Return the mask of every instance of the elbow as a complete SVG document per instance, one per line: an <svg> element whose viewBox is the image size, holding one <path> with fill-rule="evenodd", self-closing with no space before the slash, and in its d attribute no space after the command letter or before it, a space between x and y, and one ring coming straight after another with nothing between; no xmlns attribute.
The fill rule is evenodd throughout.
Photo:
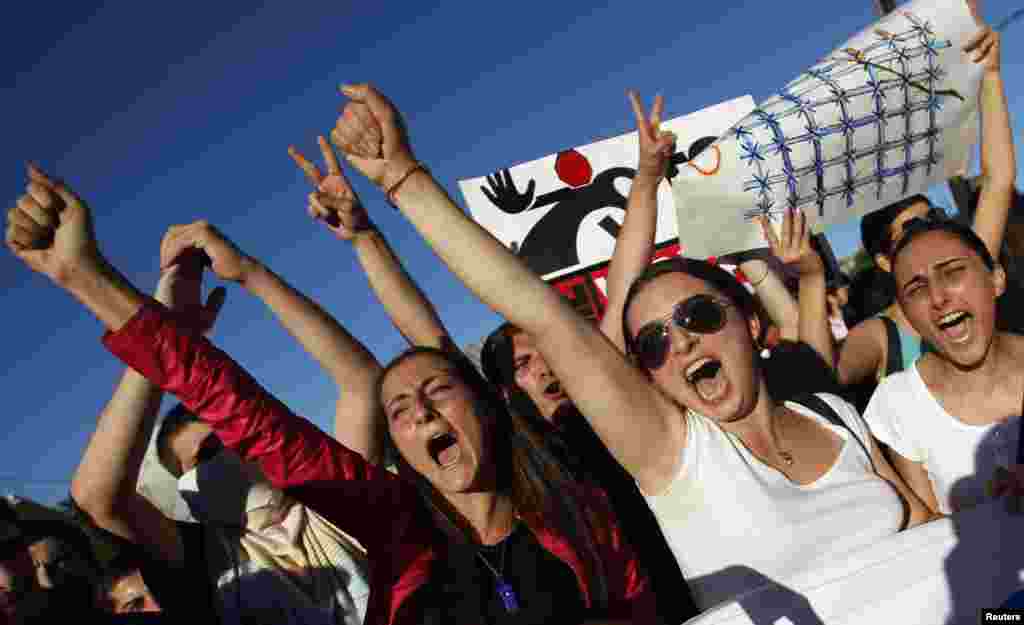
<svg viewBox="0 0 1024 625"><path fill-rule="evenodd" d="M105 528L110 525L110 520L117 518L119 505L118 496L111 490L91 485L76 477L71 484L70 494L72 499L77 507L83 512L97 525Z"/></svg>

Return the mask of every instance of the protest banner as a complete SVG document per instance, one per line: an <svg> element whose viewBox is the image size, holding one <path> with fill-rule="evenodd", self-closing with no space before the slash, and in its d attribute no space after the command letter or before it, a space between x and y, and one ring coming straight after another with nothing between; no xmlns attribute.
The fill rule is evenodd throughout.
<svg viewBox="0 0 1024 625"><path fill-rule="evenodd" d="M715 583L729 583L722 576L733 576L745 582L760 578L762 584L731 601L725 602L688 621L686 625L755 625L785 623L823 625L873 625L881 622L904 625L976 625L982 611L1015 606L1024 588L1024 541L1019 540L1021 523L1019 515L1009 513L1005 497L896 534L869 546L828 561L809 563L806 569L774 580L739 565L722 571ZM698 593L701 584L712 580L690 580Z"/></svg>
<svg viewBox="0 0 1024 625"><path fill-rule="evenodd" d="M977 109L977 90L982 71L963 53L962 46L979 30L964 1L917 0L903 6L853 37L764 102L699 155L672 185L679 231L688 233L682 242L688 254L696 257L721 255L767 245L754 218L764 214L778 225L787 210L801 208L815 230L846 222L943 181L962 170L971 142L962 130Z"/></svg>
<svg viewBox="0 0 1024 625"><path fill-rule="evenodd" d="M473 218L504 244L512 249L538 274L568 296L587 317L599 317L604 305L607 264L614 250L615 238L623 220L626 202L638 155L638 136L634 132L560 152L481 177L462 180L459 184ZM669 178L673 179L690 166L690 159L755 107L749 95L662 122L662 129L674 132L678 138ZM660 254L678 253L676 222L669 183L664 182L658 192L659 208L655 241Z"/></svg>

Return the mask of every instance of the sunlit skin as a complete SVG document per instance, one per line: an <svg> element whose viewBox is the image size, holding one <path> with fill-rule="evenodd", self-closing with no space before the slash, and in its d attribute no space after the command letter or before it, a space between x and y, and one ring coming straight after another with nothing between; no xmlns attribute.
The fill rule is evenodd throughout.
<svg viewBox="0 0 1024 625"><path fill-rule="evenodd" d="M143 612L160 612L161 608L146 585L140 573L137 569L132 574L122 577L115 582L105 600L104 604L107 610L115 614L121 614Z"/></svg>
<svg viewBox="0 0 1024 625"><path fill-rule="evenodd" d="M760 375L753 364L757 356L752 338L759 333L759 322L754 318L747 321L735 306L731 305L726 309L726 323L722 329L712 334L690 333L669 322L670 348L666 361L660 368L649 372L654 382L670 397L680 404L720 422L729 422L741 419L751 413L759 402L768 401ZM683 273L669 273L655 279L637 293L628 311L628 328L633 338L649 323L655 323L670 317L676 304L699 294L709 295L722 302L728 302L727 298L699 279ZM724 386L712 401L706 401L686 376L687 369L704 358L712 358L722 363L719 375Z"/></svg>
<svg viewBox="0 0 1024 625"><path fill-rule="evenodd" d="M534 341L530 335L521 331L516 331L512 336L514 379L517 386L525 392L536 406L542 417L550 421L558 408L572 403L568 396L560 386L552 390L552 383L558 383L558 378L551 370L543 356L539 352Z"/></svg>
<svg viewBox="0 0 1024 625"><path fill-rule="evenodd" d="M410 467L425 478L445 497L494 489L494 469L487 461L487 425L474 410L475 398L471 389L458 377L454 367L442 358L431 354L418 354L407 359L389 371L382 385L382 400L390 434L399 452ZM455 449L451 449L444 465L430 454L429 444L432 438L443 433L450 433L456 437Z"/></svg>
<svg viewBox="0 0 1024 625"><path fill-rule="evenodd" d="M917 331L953 365L962 369L971 369L981 364L989 352L995 335L996 299L1005 290L1005 274L1000 266L990 271L978 254L953 234L942 232L927 232L914 239L899 255L894 272L897 285L897 296L907 318ZM944 330L940 325L941 321L956 313L967 313L967 320Z"/></svg>
<svg viewBox="0 0 1024 625"><path fill-rule="evenodd" d="M202 421L194 421L184 425L167 438L167 448L170 454L163 459L165 464L170 472L178 477L194 468L198 463L204 445L213 445L217 442L209 439L214 435L211 426Z"/></svg>

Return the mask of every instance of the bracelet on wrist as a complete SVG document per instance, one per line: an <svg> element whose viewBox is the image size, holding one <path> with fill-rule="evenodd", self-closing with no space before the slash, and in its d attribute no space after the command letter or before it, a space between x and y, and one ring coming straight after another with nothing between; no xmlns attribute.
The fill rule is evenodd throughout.
<svg viewBox="0 0 1024 625"><path fill-rule="evenodd" d="M397 207L394 195L397 191L412 175L418 171L427 172L426 168L421 162L417 161L406 171L389 187L385 191L385 195L388 202L397 209Z"/></svg>

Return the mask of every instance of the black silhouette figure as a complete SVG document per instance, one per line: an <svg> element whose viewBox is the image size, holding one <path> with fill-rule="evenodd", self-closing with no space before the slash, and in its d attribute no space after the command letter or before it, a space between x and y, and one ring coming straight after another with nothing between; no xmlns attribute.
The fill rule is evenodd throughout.
<svg viewBox="0 0 1024 625"><path fill-rule="evenodd" d="M617 191L613 183L619 178L633 179L636 169L625 167L613 167L596 175L591 183L574 187L569 186L536 196L536 180L530 180L522 194L517 188L508 168L487 177L487 187L479 187L485 195L497 208L508 214L517 214L554 204L554 208L538 221L522 242L513 246L513 251L525 261L531 270L542 276L569 267L577 266L580 262L576 242L577 233L584 220L595 211L610 207L626 210L627 198ZM670 160L667 177L671 181L679 172L678 166L693 159L715 141L716 137L706 136L693 142L688 149L679 150ZM598 225L616 239L621 227L613 218L607 217Z"/></svg>

